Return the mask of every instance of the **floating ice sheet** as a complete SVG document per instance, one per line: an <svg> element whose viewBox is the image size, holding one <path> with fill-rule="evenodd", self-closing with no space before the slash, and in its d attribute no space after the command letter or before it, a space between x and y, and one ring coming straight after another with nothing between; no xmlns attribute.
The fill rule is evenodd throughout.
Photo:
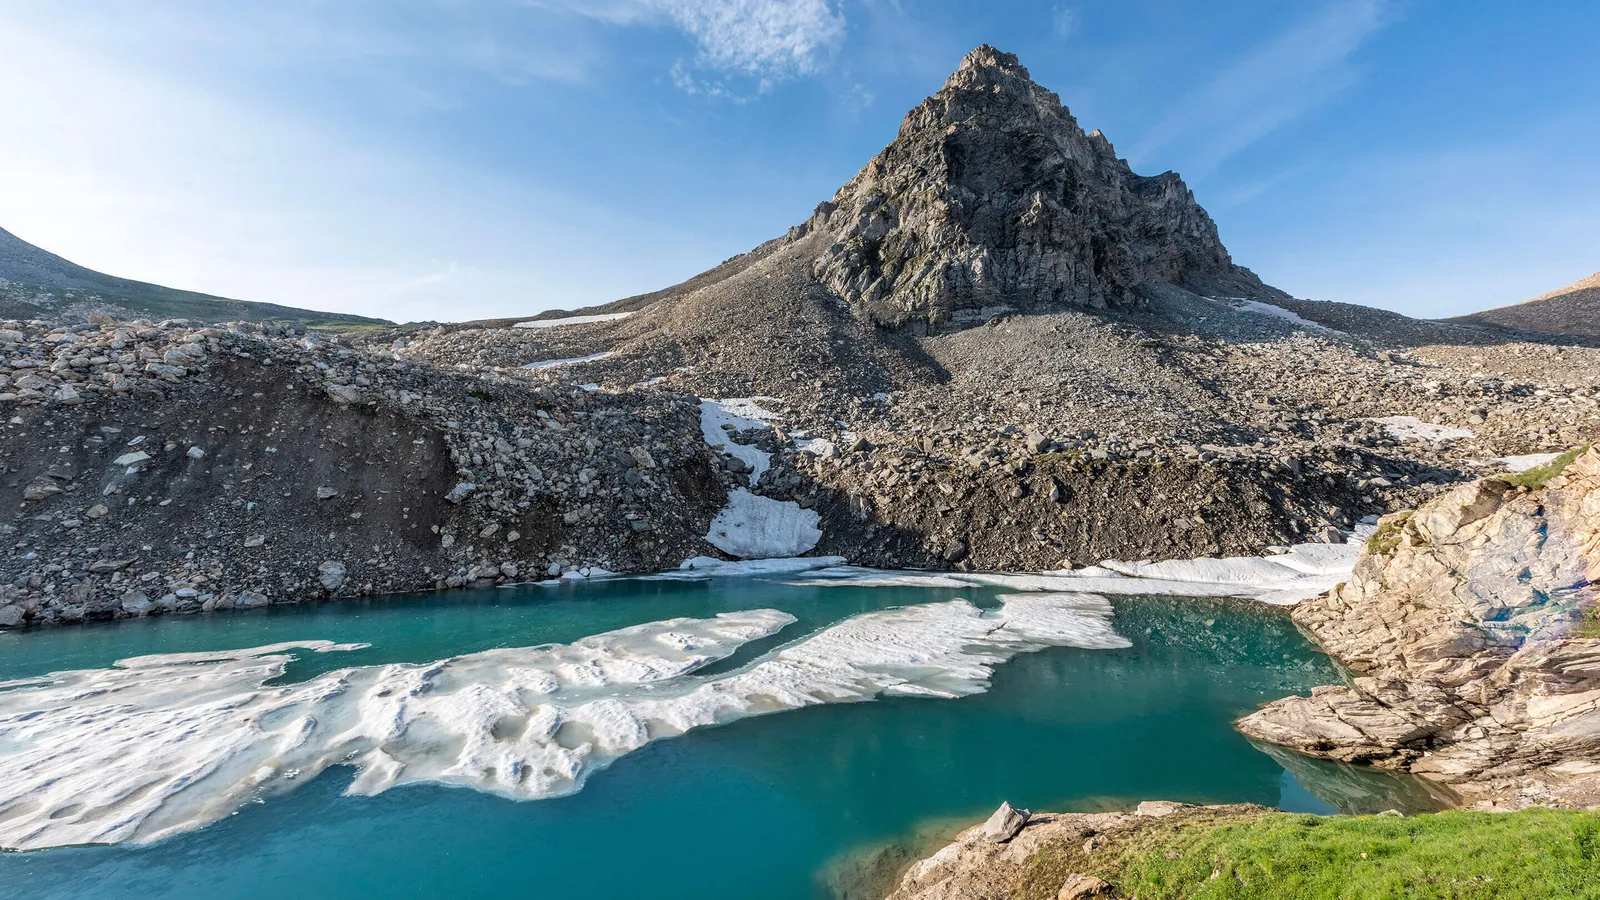
<svg viewBox="0 0 1600 900"><path fill-rule="evenodd" d="M651 741L750 716L821 704L866 701L882 695L957 697L985 691L993 667L1018 654L1048 647L1112 648L1128 646L1111 628L1112 608L1104 598L1075 593L1010 596L993 611L954 601L862 614L823 630L730 674L700 678L691 673L794 621L785 612L758 610L644 624L562 645L493 650L427 663L341 669L293 685L266 686L285 671L292 649L332 650L331 642L288 644L232 652L139 657L107 669L83 670L0 684L0 848L29 849L87 843L148 842L204 826L265 795L294 788L335 763L358 768L348 793L373 795L398 785L423 782L463 786L515 799L536 799L576 792L592 772Z"/></svg>

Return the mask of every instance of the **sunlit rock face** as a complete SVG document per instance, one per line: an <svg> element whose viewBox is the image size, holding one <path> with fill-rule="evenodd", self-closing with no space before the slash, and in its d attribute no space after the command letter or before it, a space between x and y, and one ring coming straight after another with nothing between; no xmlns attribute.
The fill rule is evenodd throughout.
<svg viewBox="0 0 1600 900"><path fill-rule="evenodd" d="M822 231L833 239L814 265L814 275L848 301L857 314L881 325L957 323L986 317L985 310L1070 306L1099 308L1136 302L1135 287L1148 281L1178 284L1202 293L1235 296L1283 296L1231 261L1212 221L1177 174L1170 172L1151 177L1135 175L1100 132L1085 133L1057 95L1034 83L1015 56L984 45L969 54L941 90L907 114L898 137L796 231L798 236Z"/></svg>
<svg viewBox="0 0 1600 900"><path fill-rule="evenodd" d="M1600 587L1600 449L1590 449L1538 490L1522 491L1494 478L1456 487L1409 515L1386 519L1348 583L1294 610L1294 619L1354 673L1351 688L1318 688L1310 698L1285 698L1239 722L1249 736L1318 755L1401 768L1449 783L1483 806L1524 805L1531 802L1583 802L1600 790L1600 638L1589 637Z"/></svg>

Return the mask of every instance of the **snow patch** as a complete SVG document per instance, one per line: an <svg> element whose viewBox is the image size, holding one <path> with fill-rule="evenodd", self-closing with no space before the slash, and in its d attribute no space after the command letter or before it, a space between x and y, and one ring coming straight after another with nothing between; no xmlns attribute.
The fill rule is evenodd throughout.
<svg viewBox="0 0 1600 900"><path fill-rule="evenodd" d="M1310 330L1338 334L1342 333L1337 330L1305 318L1285 308L1263 302L1251 300L1237 300L1237 309L1241 311L1280 319Z"/></svg>
<svg viewBox="0 0 1600 900"><path fill-rule="evenodd" d="M954 588L983 584L1023 591L1075 591L1122 595L1160 595L1245 598L1275 605L1292 605L1319 595L1348 580L1360 551L1360 544L1299 544L1283 554L1262 557L1206 558L1151 563L1112 561L1081 569L1036 573L920 573L839 567L820 570L803 579L791 580L790 584Z"/></svg>
<svg viewBox="0 0 1600 900"><path fill-rule="evenodd" d="M770 465L771 455L754 446L735 443L723 426L728 425L737 431L762 427L778 418L775 414L759 406L753 398L731 398L722 400L702 400L700 405L702 436L708 445L721 448L751 468L750 483L755 484Z"/></svg>
<svg viewBox="0 0 1600 900"><path fill-rule="evenodd" d="M1536 453L1498 458L1494 461L1501 463L1509 470L1514 473L1521 473L1548 464L1559 457L1561 453Z"/></svg>
<svg viewBox="0 0 1600 900"><path fill-rule="evenodd" d="M952 698L983 692L994 667L1019 654L1057 646L1104 649L1129 646L1112 628L1112 606L1103 597L1072 593L1004 597L1000 608L983 611L962 600L868 613L850 618L730 674L701 678L692 673L795 621L780 610L758 610L643 624L560 645L492 650L433 662L340 669L297 684L266 686L292 661L289 648L333 646L326 641L220 653L146 656L110 667L0 683L0 847L20 850L83 844L147 843L221 820L249 802L305 784L331 765L352 765L359 771L346 793L370 796L403 784L430 783L466 787L512 799L529 800L575 793L593 772L655 740L756 715L816 705L865 701L888 695Z"/></svg>
<svg viewBox="0 0 1600 900"><path fill-rule="evenodd" d="M574 325L598 323L625 319L635 313L632 311L619 313L584 315L554 319L526 321L514 324L513 328L528 329L544 329Z"/></svg>
<svg viewBox="0 0 1600 900"><path fill-rule="evenodd" d="M1391 437L1400 440L1425 440L1440 442L1474 437L1475 433L1468 429L1424 422L1414 416L1390 416L1379 418L1374 418L1367 420L1380 424Z"/></svg>
<svg viewBox="0 0 1600 900"><path fill-rule="evenodd" d="M725 553L743 559L765 559L797 556L814 548L821 539L820 516L816 511L803 509L793 501L781 501L757 495L741 488L730 492L727 506L713 518L706 540Z"/></svg>
<svg viewBox="0 0 1600 900"><path fill-rule="evenodd" d="M611 355L611 350L587 356L575 356L568 359L547 359L540 362L531 362L521 368L551 368L560 365L577 365L583 362L597 362Z"/></svg>

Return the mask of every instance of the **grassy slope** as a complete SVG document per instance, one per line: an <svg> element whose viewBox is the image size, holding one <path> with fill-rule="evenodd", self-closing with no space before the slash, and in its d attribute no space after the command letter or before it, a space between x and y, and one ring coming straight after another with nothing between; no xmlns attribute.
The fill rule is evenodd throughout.
<svg viewBox="0 0 1600 900"><path fill-rule="evenodd" d="M1323 817L1278 813L1249 816L1183 816L1155 822L1089 855L1077 847L1055 846L1036 853L1018 897L1051 898L1069 873L1093 874L1114 884L1122 897L1155 900L1202 898L1206 900L1314 900L1486 898L1541 900L1548 898L1600 898L1600 814L1538 808L1515 813L1448 812L1403 818L1378 816Z"/></svg>

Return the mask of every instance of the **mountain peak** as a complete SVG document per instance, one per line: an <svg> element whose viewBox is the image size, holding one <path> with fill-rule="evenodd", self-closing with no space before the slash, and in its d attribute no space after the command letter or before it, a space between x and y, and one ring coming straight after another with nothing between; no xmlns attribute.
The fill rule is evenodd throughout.
<svg viewBox="0 0 1600 900"><path fill-rule="evenodd" d="M984 44L967 54L942 88L908 113L896 138L796 232L796 239L824 232L833 238L815 262L814 276L846 300L860 316L879 325L956 324L985 310L1082 306L1102 308L1136 302L1135 288L1148 281L1178 284L1199 292L1237 296L1283 296L1231 261L1213 222L1174 173L1145 177L1133 173L1101 133L1086 134L1057 95L1034 82L1016 56Z"/></svg>
<svg viewBox="0 0 1600 900"><path fill-rule="evenodd" d="M1031 76L1015 54L1007 53L987 44L983 44L966 54L950 80L953 80L965 73L977 70L991 70L998 73L1031 81Z"/></svg>

